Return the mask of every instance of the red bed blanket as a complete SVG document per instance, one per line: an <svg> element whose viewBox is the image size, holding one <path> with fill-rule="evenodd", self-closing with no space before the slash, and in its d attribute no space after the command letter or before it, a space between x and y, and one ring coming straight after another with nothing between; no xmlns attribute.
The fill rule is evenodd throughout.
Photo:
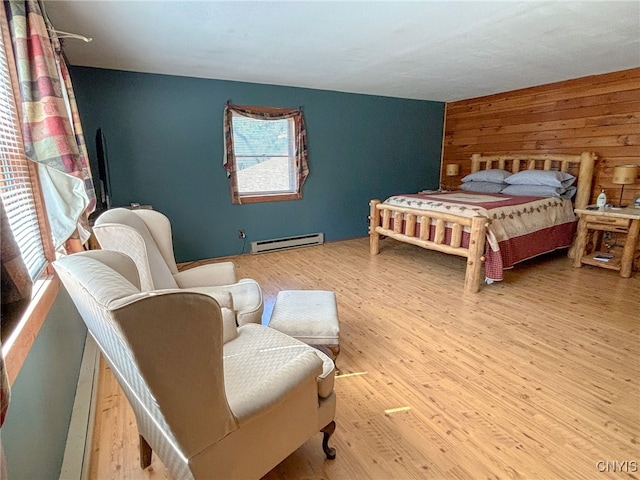
<svg viewBox="0 0 640 480"><path fill-rule="evenodd" d="M485 216L491 220L487 235L485 270L487 280L498 281L503 279L503 270L511 268L518 262L561 248L570 247L577 226L571 200L553 197L510 196L501 194L490 194L454 191L450 192L427 193L398 195L389 198L383 203L417 209L433 210L466 217ZM469 232L465 231L463 235L463 246L468 246ZM450 235L449 228L446 236Z"/></svg>

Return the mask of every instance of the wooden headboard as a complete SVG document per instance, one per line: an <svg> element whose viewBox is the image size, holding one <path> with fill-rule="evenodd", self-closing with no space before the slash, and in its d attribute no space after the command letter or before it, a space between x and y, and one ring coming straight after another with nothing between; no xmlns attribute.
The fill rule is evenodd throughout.
<svg viewBox="0 0 640 480"><path fill-rule="evenodd" d="M533 170L552 170L571 173L577 177L577 190L574 199L575 208L583 208L589 204L591 194L596 156L593 152L583 152L578 155L554 154L523 154L482 156L481 154L473 154L471 158L472 162L471 169L472 173L480 170L496 168L510 171L514 173L524 169Z"/></svg>

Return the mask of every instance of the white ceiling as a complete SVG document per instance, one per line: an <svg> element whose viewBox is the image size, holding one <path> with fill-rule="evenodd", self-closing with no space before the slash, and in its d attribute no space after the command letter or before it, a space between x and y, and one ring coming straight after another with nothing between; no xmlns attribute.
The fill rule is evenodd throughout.
<svg viewBox="0 0 640 480"><path fill-rule="evenodd" d="M46 11L56 29L92 37L90 44L67 38L63 47L72 65L270 84L438 101L454 101L590 75L612 72L640 66L640 0L624 1L369 1L84 1L46 1Z"/></svg>

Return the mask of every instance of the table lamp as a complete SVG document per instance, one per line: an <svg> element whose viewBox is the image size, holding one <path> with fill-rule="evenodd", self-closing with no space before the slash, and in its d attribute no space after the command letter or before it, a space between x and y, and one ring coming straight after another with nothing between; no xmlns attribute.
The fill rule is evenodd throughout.
<svg viewBox="0 0 640 480"><path fill-rule="evenodd" d="M448 177L456 177L459 175L460 169L460 165L458 164L447 164L445 170L445 175ZM448 183L449 185L448 189L449 188L454 188L451 183L453 179L449 179Z"/></svg>
<svg viewBox="0 0 640 480"><path fill-rule="evenodd" d="M625 165L619 165L614 167L612 183L618 185L622 185L621 190L619 202L612 208L623 208L622 201L623 194L625 185L634 184L638 175L638 165L630 164Z"/></svg>
<svg viewBox="0 0 640 480"><path fill-rule="evenodd" d="M450 164L446 165L446 176L458 176L459 174L459 167L461 167L457 164Z"/></svg>

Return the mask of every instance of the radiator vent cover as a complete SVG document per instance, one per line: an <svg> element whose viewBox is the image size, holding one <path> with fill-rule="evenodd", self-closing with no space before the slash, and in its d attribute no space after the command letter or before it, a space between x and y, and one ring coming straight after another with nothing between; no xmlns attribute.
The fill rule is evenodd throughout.
<svg viewBox="0 0 640 480"><path fill-rule="evenodd" d="M324 240L323 233L315 233L309 234L275 239L251 242L251 253L261 253L277 251L294 248L304 247L323 244Z"/></svg>

